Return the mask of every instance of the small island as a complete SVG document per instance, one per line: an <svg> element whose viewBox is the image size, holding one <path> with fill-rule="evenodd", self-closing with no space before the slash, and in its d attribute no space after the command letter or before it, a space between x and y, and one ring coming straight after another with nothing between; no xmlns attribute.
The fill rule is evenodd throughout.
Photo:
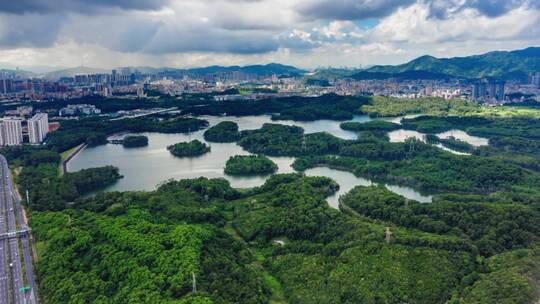
<svg viewBox="0 0 540 304"><path fill-rule="evenodd" d="M143 135L130 135L123 138L122 144L124 148L130 148L143 147L148 145L148 137Z"/></svg>
<svg viewBox="0 0 540 304"><path fill-rule="evenodd" d="M235 142L240 139L239 127L235 122L227 121L223 121L212 127L207 130L204 135L205 140L212 142L224 143Z"/></svg>
<svg viewBox="0 0 540 304"><path fill-rule="evenodd" d="M373 120L375 121L364 122L366 123L354 122L345 122L340 125L341 129L351 131L361 132L366 131L381 131L388 132L396 130L402 127L398 124L381 120Z"/></svg>
<svg viewBox="0 0 540 304"><path fill-rule="evenodd" d="M226 163L225 170L225 174L230 175L249 175L270 174L274 173L278 170L278 166L271 160L268 157L260 155L250 155L248 156L235 156L230 158Z"/></svg>
<svg viewBox="0 0 540 304"><path fill-rule="evenodd" d="M172 145L167 147L171 154L177 157L186 157L197 156L202 155L210 151L210 147L204 143L198 140L194 140L190 142L183 142Z"/></svg>

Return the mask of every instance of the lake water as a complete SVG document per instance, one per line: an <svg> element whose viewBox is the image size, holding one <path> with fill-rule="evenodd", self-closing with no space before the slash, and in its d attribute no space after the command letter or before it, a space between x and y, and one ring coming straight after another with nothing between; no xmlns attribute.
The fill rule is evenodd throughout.
<svg viewBox="0 0 540 304"><path fill-rule="evenodd" d="M337 182L340 186L340 189L333 195L327 198L329 205L337 209L339 206L339 197L347 193L355 187L358 186L369 186L378 184L364 178L355 176L355 175L349 172L323 167L316 167L318 168L309 169L304 173L308 176L325 176L330 178ZM383 184L386 188L409 199L416 200L423 203L428 203L432 201L432 195L425 195L411 188L395 185Z"/></svg>
<svg viewBox="0 0 540 304"><path fill-rule="evenodd" d="M337 137L344 139L351 140L358 138L358 134L355 132L344 130L340 128L341 121L321 120L304 122L287 120L272 121L270 115L262 115L258 116L229 117L217 116L199 116L198 118L209 121L210 125L214 125L222 121L232 121L238 124L240 130L252 130L261 128L263 124L268 123L303 127L305 133L308 134L322 132L327 132L332 134ZM355 115L351 121L358 122L365 122L373 120L373 119L365 115Z"/></svg>
<svg viewBox="0 0 540 304"><path fill-rule="evenodd" d="M465 132L461 130L451 130L446 132L444 132L436 135L440 138L445 139L452 137L456 138L456 139L464 141L468 143L474 147L486 146L490 143L488 139L470 135Z"/></svg>
<svg viewBox="0 0 540 304"><path fill-rule="evenodd" d="M447 139L453 137L457 139L468 143L474 147L487 146L489 141L488 139L470 135L465 132L461 130L456 129L437 134L435 135L442 139ZM400 129L388 133L389 138L391 142L403 142L409 138L415 138L423 142L426 142L426 134L412 130L408 130ZM435 145L439 148L457 155L471 155L470 153L466 153L457 151L444 146L440 143Z"/></svg>
<svg viewBox="0 0 540 304"><path fill-rule="evenodd" d="M67 167L68 171L72 172L87 168L111 165L118 167L125 177L104 191L124 191L153 190L161 183L170 179L187 179L200 177L215 178L226 178L235 188L249 188L262 185L269 176L234 177L225 175L223 171L226 162L231 156L251 154L234 143L208 143L212 151L199 157L185 158L176 158L168 152L167 146L180 142L197 139L204 142L203 136L204 130L188 134L141 133L149 137L149 143L147 147L127 149L120 145L109 144L85 149L69 162ZM325 131L343 139L357 139L357 133L339 129L340 121L321 120L312 122L281 121L273 122L267 114L259 116L232 117L225 117L203 116L199 118L209 120L211 126L223 121L235 121L239 126L240 130L259 129L265 123L276 123L299 126L305 129L306 134ZM306 171L306 175L316 175L330 177L340 184L340 191L328 199L330 205L337 208L338 197L347 192L355 186L360 185L370 185L371 181L355 176L351 173L327 168L317 168ZM408 198L424 202L431 202L431 196L423 195L411 188L387 185L389 189ZM270 157L279 167L278 173L289 173L294 172L291 166L295 158L285 157ZM373 120L366 116L355 116L354 121L363 122Z"/></svg>

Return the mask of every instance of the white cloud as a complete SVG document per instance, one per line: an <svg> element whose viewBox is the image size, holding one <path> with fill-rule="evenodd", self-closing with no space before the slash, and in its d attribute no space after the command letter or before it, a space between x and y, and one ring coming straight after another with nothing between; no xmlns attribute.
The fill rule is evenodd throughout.
<svg viewBox="0 0 540 304"><path fill-rule="evenodd" d="M540 13L533 0L513 0L512 4L496 11L487 9L486 2L499 0L452 0L448 1L432 0L401 1L399 6L391 6L387 0L352 1L338 0L336 12L321 12L314 9L330 5L328 0L160 0L154 3L137 2L130 5L127 1L120 2L126 6L101 6L89 12L81 11L81 5L68 7L56 12L49 6L39 12L39 4L45 0L23 0L23 5L7 7L0 3L0 65L47 65L70 66L79 65L83 58L87 66L106 67L128 65L178 66L194 66L214 64L241 64L279 62L306 67L328 66L352 66L386 63L399 63L424 54L443 56L467 55L498 49L511 49L540 44ZM372 16L382 16L373 28L362 27L355 21ZM379 12L365 15L358 11L359 7L366 7ZM308 7L312 13L300 15ZM145 5L151 10L141 10ZM87 0L77 0L79 4Z"/></svg>

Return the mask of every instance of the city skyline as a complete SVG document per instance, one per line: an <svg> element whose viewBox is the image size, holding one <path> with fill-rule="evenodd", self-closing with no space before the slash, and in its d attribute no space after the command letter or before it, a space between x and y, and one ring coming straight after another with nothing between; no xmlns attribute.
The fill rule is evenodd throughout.
<svg viewBox="0 0 540 304"><path fill-rule="evenodd" d="M466 56L497 50L510 50L540 45L540 6L537 1L526 0L512 1L438 1L434 0L360 1L297 0L293 1L245 0L193 1L162 0L154 1L100 1L96 3L84 0L54 2L28 0L0 4L0 67L42 70L82 66L101 68L112 68L120 66L140 66L185 68L215 65L246 65L276 62L306 69L330 66L355 67L380 64L398 64L426 54L438 57Z"/></svg>

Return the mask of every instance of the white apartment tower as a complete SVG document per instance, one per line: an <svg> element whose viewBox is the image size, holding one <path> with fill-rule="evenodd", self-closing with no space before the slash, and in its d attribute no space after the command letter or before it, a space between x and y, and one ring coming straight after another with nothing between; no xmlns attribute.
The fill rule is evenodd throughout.
<svg viewBox="0 0 540 304"><path fill-rule="evenodd" d="M48 115L45 113L38 113L28 120L28 128L29 142L33 144L41 144L47 135L49 130Z"/></svg>
<svg viewBox="0 0 540 304"><path fill-rule="evenodd" d="M4 118L2 122L0 122L0 146L10 146L19 145L23 142L22 129L22 120L17 118Z"/></svg>

